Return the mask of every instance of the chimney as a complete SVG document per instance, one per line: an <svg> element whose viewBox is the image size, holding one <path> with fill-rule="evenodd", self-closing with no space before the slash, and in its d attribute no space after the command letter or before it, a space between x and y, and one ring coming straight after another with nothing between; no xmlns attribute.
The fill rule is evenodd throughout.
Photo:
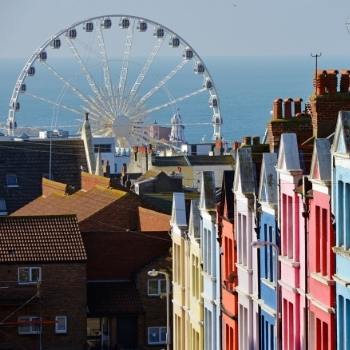
<svg viewBox="0 0 350 350"><path fill-rule="evenodd" d="M343 70L339 73L341 73L340 80L340 92L345 93L349 92L350 79L349 75L350 71L348 70Z"/></svg>
<svg viewBox="0 0 350 350"><path fill-rule="evenodd" d="M243 136L243 140L242 144L245 145L251 145L251 137L249 136L245 136L244 138Z"/></svg>
<svg viewBox="0 0 350 350"><path fill-rule="evenodd" d="M283 115L282 108L282 103L283 101L280 97L279 99L275 99L273 102L273 112L272 119L281 119Z"/></svg>
<svg viewBox="0 0 350 350"><path fill-rule="evenodd" d="M96 167L96 162L95 158L93 142L93 138L89 121L88 114L87 112L85 115L85 119L82 126L81 136L81 140L82 138L84 144L85 152L88 168L89 173L91 174L95 171Z"/></svg>
<svg viewBox="0 0 350 350"><path fill-rule="evenodd" d="M291 118L292 116L292 105L293 99L289 98L283 101L284 109L284 118L287 119Z"/></svg>
<svg viewBox="0 0 350 350"><path fill-rule="evenodd" d="M337 91L337 83L338 83L337 79L338 71L336 70L328 70L327 73L326 84L327 92L330 93L336 93Z"/></svg>
<svg viewBox="0 0 350 350"><path fill-rule="evenodd" d="M303 99L301 98L296 98L294 101L294 114L295 116L299 115L302 111L302 103Z"/></svg>
<svg viewBox="0 0 350 350"><path fill-rule="evenodd" d="M253 146L261 145L260 144L260 137L258 136L254 136L252 142L253 140Z"/></svg>
<svg viewBox="0 0 350 350"><path fill-rule="evenodd" d="M323 95L326 93L326 85L327 75L327 71L323 70L319 70L318 72L317 70L317 76L316 83L314 80L314 85L316 89L316 96Z"/></svg>

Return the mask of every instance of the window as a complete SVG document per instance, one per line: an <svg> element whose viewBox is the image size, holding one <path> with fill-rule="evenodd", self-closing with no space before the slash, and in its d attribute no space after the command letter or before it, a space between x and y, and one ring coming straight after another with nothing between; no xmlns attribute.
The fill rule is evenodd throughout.
<svg viewBox="0 0 350 350"><path fill-rule="evenodd" d="M162 344L166 344L166 336L167 332L166 327L148 327L148 344L151 345Z"/></svg>
<svg viewBox="0 0 350 350"><path fill-rule="evenodd" d="M22 335L31 334L40 334L41 332L41 318L36 316L23 316L18 318L18 334Z"/></svg>
<svg viewBox="0 0 350 350"><path fill-rule="evenodd" d="M67 316L56 316L55 319L55 333L60 334L66 334L67 332Z"/></svg>
<svg viewBox="0 0 350 350"><path fill-rule="evenodd" d="M94 153L111 153L112 149L112 145L110 144L95 144L94 147Z"/></svg>
<svg viewBox="0 0 350 350"><path fill-rule="evenodd" d="M166 294L166 280L164 279L149 279L148 282L148 296L159 296L163 294Z"/></svg>
<svg viewBox="0 0 350 350"><path fill-rule="evenodd" d="M21 284L34 284L40 281L41 281L41 268L39 267L19 267L18 270L18 283Z"/></svg>
<svg viewBox="0 0 350 350"><path fill-rule="evenodd" d="M18 187L18 185L17 176L14 174L7 174L6 177L6 186L9 187Z"/></svg>

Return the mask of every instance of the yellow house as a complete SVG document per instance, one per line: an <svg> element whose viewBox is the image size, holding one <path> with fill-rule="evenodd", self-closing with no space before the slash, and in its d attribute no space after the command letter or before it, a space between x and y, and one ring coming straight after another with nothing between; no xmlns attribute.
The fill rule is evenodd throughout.
<svg viewBox="0 0 350 350"><path fill-rule="evenodd" d="M186 292L188 296L187 324L188 332L188 350L202 350L204 345L203 342L203 299L202 295L203 289L203 283L201 263L200 230L200 215L198 207L200 201L196 200L191 200L191 207L188 232L186 264L187 268L188 282Z"/></svg>
<svg viewBox="0 0 350 350"><path fill-rule="evenodd" d="M187 309L185 292L186 288L185 259L185 247L186 245L185 238L187 234L187 225L185 199L184 193L174 193L173 196L171 221L172 243L173 265L173 301L173 342L172 340L173 349L179 350L183 350L187 349L185 340L187 335L186 328L186 307Z"/></svg>

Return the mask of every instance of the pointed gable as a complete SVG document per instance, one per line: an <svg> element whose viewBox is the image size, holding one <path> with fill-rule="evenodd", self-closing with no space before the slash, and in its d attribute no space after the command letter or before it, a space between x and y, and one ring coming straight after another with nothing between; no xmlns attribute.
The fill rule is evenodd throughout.
<svg viewBox="0 0 350 350"><path fill-rule="evenodd" d="M192 200L191 203L189 221L189 227L188 231L189 235L197 239L201 238L200 237L200 212L198 207L199 205L199 200Z"/></svg>
<svg viewBox="0 0 350 350"><path fill-rule="evenodd" d="M201 181L201 185L200 198L199 209L202 210L211 211L215 211L216 209L216 196L215 185L214 172L210 171L204 171L202 172Z"/></svg>
<svg viewBox="0 0 350 350"><path fill-rule="evenodd" d="M263 156L261 174L260 178L259 197L259 201L268 203L273 204L277 204L277 171L276 173L277 155L274 153L264 153Z"/></svg>
<svg viewBox="0 0 350 350"><path fill-rule="evenodd" d="M234 198L232 190L233 190L234 175L234 171L230 170L225 170L223 174L222 188L221 189L220 210L219 215L223 215L224 216L228 219L233 219L234 215Z"/></svg>
<svg viewBox="0 0 350 350"><path fill-rule="evenodd" d="M340 111L338 117L335 134L334 136L333 147L333 152L345 154L350 152L350 112L348 111Z"/></svg>
<svg viewBox="0 0 350 350"><path fill-rule="evenodd" d="M324 181L331 181L331 160L330 143L328 139L321 138L315 140L313 153L311 167L310 177L312 179Z"/></svg>
<svg viewBox="0 0 350 350"><path fill-rule="evenodd" d="M237 157L234 181L234 192L249 193L255 193L256 189L256 180L254 164L252 158L251 147L243 147L237 150Z"/></svg>
<svg viewBox="0 0 350 350"><path fill-rule="evenodd" d="M285 133L281 135L280 149L279 150L277 168L279 170L286 171L301 170L301 168L297 138L295 133Z"/></svg>
<svg viewBox="0 0 350 350"><path fill-rule="evenodd" d="M180 192L174 192L173 195L172 209L172 213L170 222L171 226L186 227L187 225L186 212L185 197L184 193Z"/></svg>

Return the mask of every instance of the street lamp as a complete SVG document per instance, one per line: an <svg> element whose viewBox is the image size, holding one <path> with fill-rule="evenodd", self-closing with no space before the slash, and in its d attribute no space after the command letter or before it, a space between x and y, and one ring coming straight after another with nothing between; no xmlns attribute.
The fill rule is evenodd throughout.
<svg viewBox="0 0 350 350"><path fill-rule="evenodd" d="M266 241L256 240L258 241L253 241L251 244L252 248L257 248L257 249L268 246L272 247L275 251L275 256L276 280L276 324L275 328L276 340L276 349L279 350L281 349L280 342L280 291L279 287L278 282L280 278L279 263L278 264L279 254L280 250L278 245L272 242Z"/></svg>
<svg viewBox="0 0 350 350"><path fill-rule="evenodd" d="M167 350L170 350L170 282L169 275L167 272L155 270L156 269L151 269L153 270L148 271L148 276L152 277L156 277L160 275L161 275L165 276L166 284L166 294L167 312L167 323L166 342Z"/></svg>

